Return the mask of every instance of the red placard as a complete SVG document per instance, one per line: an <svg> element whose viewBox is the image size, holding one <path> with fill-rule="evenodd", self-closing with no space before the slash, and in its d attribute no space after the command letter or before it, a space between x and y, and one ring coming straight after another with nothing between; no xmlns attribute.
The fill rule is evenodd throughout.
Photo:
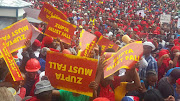
<svg viewBox="0 0 180 101"><path fill-rule="evenodd" d="M51 16L55 16L60 18L64 20L68 20L67 19L66 15L65 15L60 11L56 8L46 2L45 2L42 8L38 18L44 22L47 23L49 22Z"/></svg>
<svg viewBox="0 0 180 101"><path fill-rule="evenodd" d="M80 34L80 38L79 42L80 50L78 52L78 56L82 56L89 57L90 55L91 50L93 49L96 43L97 39L98 38L94 35L86 31L82 30L82 32Z"/></svg>
<svg viewBox="0 0 180 101"><path fill-rule="evenodd" d="M45 74L47 75L53 87L60 89L66 90L68 91L77 93L93 97L93 90L89 88L90 81L91 82L95 80L96 71L98 60L84 57L59 53L57 52L49 51L47 52L46 63Z"/></svg>
<svg viewBox="0 0 180 101"><path fill-rule="evenodd" d="M106 65L104 69L104 78L105 78L111 75L120 69L123 68L129 69L140 60L143 54L143 46L141 41L136 41L136 42L128 44L122 48L114 55L110 58L106 60L106 62L107 60Z"/></svg>
<svg viewBox="0 0 180 101"><path fill-rule="evenodd" d="M111 48L113 48L116 52L119 48L119 46L113 42L103 36L101 36L98 41L97 43L100 47L101 45L101 55L103 55L103 53L104 53L106 49Z"/></svg>
<svg viewBox="0 0 180 101"><path fill-rule="evenodd" d="M26 20L28 19L23 19L19 21L1 30L0 31L1 35L0 33L0 38L4 39L6 42L7 46L8 46L11 53L16 51L20 49L20 48L24 48L25 47L24 43L27 39L31 39L32 35L32 28L28 21Z"/></svg>
<svg viewBox="0 0 180 101"><path fill-rule="evenodd" d="M18 81L23 80L23 78L19 69L15 61L14 60L14 59L10 52L6 43L3 39L0 39L0 43L1 43L0 47L1 53L6 63L6 65L7 65L12 77L14 81Z"/></svg>
<svg viewBox="0 0 180 101"><path fill-rule="evenodd" d="M46 29L45 34L54 38L60 37L61 41L67 43L67 44L71 44L71 41L74 34L75 29L76 31L76 26L66 21L61 19L54 16L52 16L49 21L48 25Z"/></svg>

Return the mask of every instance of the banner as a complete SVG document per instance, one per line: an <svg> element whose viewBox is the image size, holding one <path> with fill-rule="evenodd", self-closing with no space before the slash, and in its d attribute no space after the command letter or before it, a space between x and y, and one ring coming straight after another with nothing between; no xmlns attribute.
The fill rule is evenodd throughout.
<svg viewBox="0 0 180 101"><path fill-rule="evenodd" d="M0 47L1 53L6 63L6 65L7 65L12 77L14 81L18 81L23 80L23 78L19 69L15 61L14 60L14 59L8 48L7 44L6 43L3 39L0 39L0 43L1 43Z"/></svg>
<svg viewBox="0 0 180 101"><path fill-rule="evenodd" d="M102 36L101 36L98 41L97 43L100 47L101 45L101 55L103 55L103 53L104 53L106 49L111 48L113 48L116 52L119 48L119 46L113 42L106 38Z"/></svg>
<svg viewBox="0 0 180 101"><path fill-rule="evenodd" d="M143 46L141 41L136 41L136 42L128 44L122 48L114 55L110 58L106 60L106 66L104 68L104 78L105 78L111 75L117 71L122 68L129 69L133 67L134 65L135 64L140 60L143 54Z"/></svg>
<svg viewBox="0 0 180 101"><path fill-rule="evenodd" d="M47 52L46 62L45 75L47 75L53 87L58 88L56 89L61 89L76 93L77 93L93 97L93 90L89 88L90 81L91 82L95 80L95 78L98 61L97 59L94 59L83 57L72 55L64 54L56 52L50 51Z"/></svg>
<svg viewBox="0 0 180 101"><path fill-rule="evenodd" d="M45 34L54 38L60 37L58 38L60 38L62 42L64 42L68 44L71 44L71 41L74 34L75 29L76 31L76 26L66 21L61 19L54 16L51 16L50 20L49 21L48 25L46 29Z"/></svg>
<svg viewBox="0 0 180 101"><path fill-rule="evenodd" d="M42 8L38 18L42 21L46 23L48 23L50 19L51 16L55 16L60 18L64 20L68 20L67 19L66 15L65 15L60 11L56 8L46 2L45 2Z"/></svg>
<svg viewBox="0 0 180 101"><path fill-rule="evenodd" d="M168 25L171 21L171 15L169 14L161 14L160 18L160 22L163 23L168 23Z"/></svg>
<svg viewBox="0 0 180 101"><path fill-rule="evenodd" d="M82 30L81 34L80 32L80 37L79 42L80 50L78 52L78 56L82 56L89 57L90 55L90 53L94 47L96 43L97 39L98 38L94 35L86 31Z"/></svg>
<svg viewBox="0 0 180 101"><path fill-rule="evenodd" d="M1 35L0 33L0 38L1 38L6 41L6 45L8 46L11 53L16 51L20 49L25 47L24 43L27 39L31 39L32 35L32 28L28 21L26 20L28 19L23 19L19 21L1 30L0 31Z"/></svg>

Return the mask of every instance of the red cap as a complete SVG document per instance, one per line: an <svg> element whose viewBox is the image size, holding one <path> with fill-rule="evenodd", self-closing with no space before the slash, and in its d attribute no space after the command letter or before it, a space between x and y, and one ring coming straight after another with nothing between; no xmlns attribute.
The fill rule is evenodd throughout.
<svg viewBox="0 0 180 101"><path fill-rule="evenodd" d="M42 46L41 45L41 42L39 40L35 39L34 43L32 44L38 47Z"/></svg>
<svg viewBox="0 0 180 101"><path fill-rule="evenodd" d="M116 37L120 37L120 34L117 34Z"/></svg>
<svg viewBox="0 0 180 101"><path fill-rule="evenodd" d="M45 36L43 39L44 44L48 45L52 43L53 43L53 38L51 37Z"/></svg>
<svg viewBox="0 0 180 101"><path fill-rule="evenodd" d="M113 21L116 21L114 20L116 19L112 18Z"/></svg>
<svg viewBox="0 0 180 101"><path fill-rule="evenodd" d="M136 28L134 28L134 31L138 32L138 29Z"/></svg>
<svg viewBox="0 0 180 101"><path fill-rule="evenodd" d="M176 82L179 86L180 85L180 78L176 80Z"/></svg>
<svg viewBox="0 0 180 101"><path fill-rule="evenodd" d="M99 31L95 31L94 33L98 38L102 35Z"/></svg>
<svg viewBox="0 0 180 101"><path fill-rule="evenodd" d="M110 100L104 97L99 97L93 100L94 101L110 101Z"/></svg>

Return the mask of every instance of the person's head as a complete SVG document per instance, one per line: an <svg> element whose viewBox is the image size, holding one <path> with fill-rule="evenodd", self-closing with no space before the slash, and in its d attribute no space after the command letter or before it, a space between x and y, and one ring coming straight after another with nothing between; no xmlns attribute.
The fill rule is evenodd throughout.
<svg viewBox="0 0 180 101"><path fill-rule="evenodd" d="M34 58L31 58L31 59L27 61L25 69L26 70L29 77L33 79L34 79L36 75L38 70L41 68L40 64L38 60Z"/></svg>
<svg viewBox="0 0 180 101"><path fill-rule="evenodd" d="M155 71L148 71L146 74L146 79L148 83L148 85L153 86L154 86L157 81L158 80L157 75Z"/></svg>
<svg viewBox="0 0 180 101"><path fill-rule="evenodd" d="M171 52L174 57L176 53L179 52L180 52L180 46L174 46L171 48Z"/></svg>
<svg viewBox="0 0 180 101"><path fill-rule="evenodd" d="M38 40L36 38L32 45L33 52L34 51L36 51L39 47L40 49L41 44L42 43Z"/></svg>
<svg viewBox="0 0 180 101"><path fill-rule="evenodd" d="M156 89L152 89L148 90L145 94L144 99L144 101L164 101L164 100L160 92Z"/></svg>
<svg viewBox="0 0 180 101"><path fill-rule="evenodd" d="M43 47L40 51L40 58L46 59L47 50L48 51L50 51L50 49L46 47Z"/></svg>
<svg viewBox="0 0 180 101"><path fill-rule="evenodd" d="M175 84L177 79L180 78L180 69L173 69L171 73L170 72L169 81L170 84Z"/></svg>
<svg viewBox="0 0 180 101"><path fill-rule="evenodd" d="M56 49L59 44L58 44L57 40L52 38L53 37L45 36L42 41L42 43L44 46L45 47L52 48Z"/></svg>
<svg viewBox="0 0 180 101"><path fill-rule="evenodd" d="M42 101L51 101L52 99L52 90L55 88L53 88L48 80L41 80L43 81L39 81L35 86L36 87L35 90L35 96Z"/></svg>
<svg viewBox="0 0 180 101"><path fill-rule="evenodd" d="M104 97L99 97L93 100L94 101L110 101L110 100Z"/></svg>
<svg viewBox="0 0 180 101"><path fill-rule="evenodd" d="M15 98L14 98L12 93L5 87L0 87L0 100L3 101L16 101Z"/></svg>
<svg viewBox="0 0 180 101"><path fill-rule="evenodd" d="M149 56L151 53L153 49L154 51L155 47L151 42L144 42L143 45L143 52L145 53L142 53L146 56Z"/></svg>
<svg viewBox="0 0 180 101"><path fill-rule="evenodd" d="M179 77L177 81L176 79L176 91L179 95L180 93L180 79Z"/></svg>

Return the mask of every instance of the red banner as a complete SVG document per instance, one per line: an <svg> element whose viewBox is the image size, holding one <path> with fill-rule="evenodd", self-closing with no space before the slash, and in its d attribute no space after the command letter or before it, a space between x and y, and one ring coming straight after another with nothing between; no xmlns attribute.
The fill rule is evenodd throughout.
<svg viewBox="0 0 180 101"><path fill-rule="evenodd" d="M54 38L60 37L61 41L67 43L67 44L71 44L71 41L74 34L75 29L76 31L76 26L66 21L61 19L54 16L52 16L49 21L48 25L46 29L45 34Z"/></svg>
<svg viewBox="0 0 180 101"><path fill-rule="evenodd" d="M0 31L1 35L0 33L0 38L4 39L6 42L7 46L8 46L11 53L16 51L20 49L20 48L24 48L25 47L24 43L27 39L31 39L32 35L32 28L28 21L26 20L28 19L23 19L19 21L1 30Z"/></svg>
<svg viewBox="0 0 180 101"><path fill-rule="evenodd" d="M91 82L95 80L96 71L98 60L84 57L59 53L57 52L49 51L47 52L46 63L45 74L47 75L53 87L60 89L66 90L68 91L77 93L93 97L93 90L89 88L90 81Z"/></svg>
<svg viewBox="0 0 180 101"><path fill-rule="evenodd" d="M44 3L44 4L42 8L38 18L44 22L47 23L49 22L51 16L55 16L60 18L64 20L68 20L67 19L66 15L65 15L60 11L58 9L47 3Z"/></svg>
<svg viewBox="0 0 180 101"><path fill-rule="evenodd" d="M141 41L136 41L136 42L128 44L122 48L114 55L110 58L106 60L106 62L107 60L106 65L104 69L104 78L105 78L111 75L120 69L123 68L129 69L140 60L143 54L143 46Z"/></svg>
<svg viewBox="0 0 180 101"><path fill-rule="evenodd" d="M6 63L6 65L7 65L12 77L14 81L18 81L23 80L23 78L19 69L15 61L14 60L14 59L10 52L6 43L3 39L0 39L0 43L1 43L0 47L1 53Z"/></svg>
<svg viewBox="0 0 180 101"><path fill-rule="evenodd" d="M89 57L90 55L91 50L93 49L96 43L97 39L98 38L94 35L86 31L82 30L82 32L80 34L80 38L79 42L80 50L78 52L78 56L82 56Z"/></svg>
<svg viewBox="0 0 180 101"><path fill-rule="evenodd" d="M119 48L119 46L113 42L103 36L101 36L98 41L97 43L100 47L101 45L101 55L103 55L103 53L104 53L106 49L111 48L113 48L116 52Z"/></svg>

